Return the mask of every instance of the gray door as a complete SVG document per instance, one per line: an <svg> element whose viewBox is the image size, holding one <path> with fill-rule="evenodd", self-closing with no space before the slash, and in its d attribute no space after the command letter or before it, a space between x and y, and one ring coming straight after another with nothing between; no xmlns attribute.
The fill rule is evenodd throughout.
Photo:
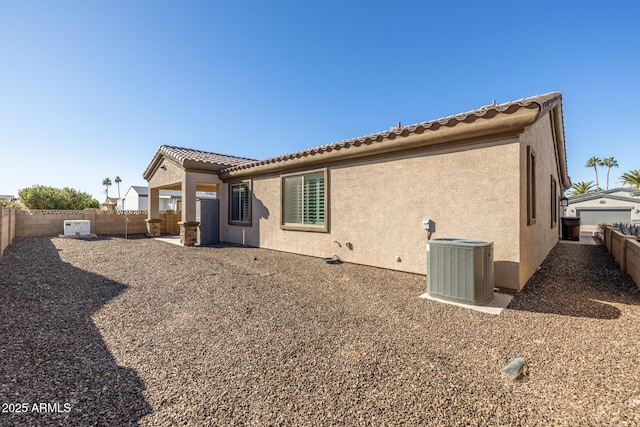
<svg viewBox="0 0 640 427"><path fill-rule="evenodd" d="M215 199L196 200L196 221L200 222L198 229L198 245L203 245L219 243L219 200Z"/></svg>
<svg viewBox="0 0 640 427"><path fill-rule="evenodd" d="M577 208L575 213L580 217L582 225L597 225L602 224L625 223L631 223L631 208L626 207L618 209L613 208L599 209Z"/></svg>

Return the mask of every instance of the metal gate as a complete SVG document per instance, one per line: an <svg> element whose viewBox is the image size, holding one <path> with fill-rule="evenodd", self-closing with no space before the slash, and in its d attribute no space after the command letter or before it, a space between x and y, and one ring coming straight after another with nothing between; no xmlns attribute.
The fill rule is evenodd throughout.
<svg viewBox="0 0 640 427"><path fill-rule="evenodd" d="M219 243L219 200L215 199L196 200L196 221L200 222L198 229L198 245L203 245Z"/></svg>

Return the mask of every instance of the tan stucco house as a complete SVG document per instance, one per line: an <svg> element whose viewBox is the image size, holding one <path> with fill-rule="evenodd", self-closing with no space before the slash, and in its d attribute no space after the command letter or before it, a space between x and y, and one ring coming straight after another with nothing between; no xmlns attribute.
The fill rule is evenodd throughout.
<svg viewBox="0 0 640 427"><path fill-rule="evenodd" d="M560 196L570 185L567 169L561 94L551 93L501 104L488 105L472 111L368 135L262 160L255 160L168 146L160 146L143 175L149 186L149 235L157 235L159 189L180 189L183 193L181 240L186 246L197 243L198 226L195 191L216 191L219 201L219 237L223 241L320 257L338 256L344 261L426 275L426 234L421 221L427 218L435 221L436 231L431 238L454 237L493 241L495 286L520 290L559 239Z"/></svg>
<svg viewBox="0 0 640 427"><path fill-rule="evenodd" d="M100 209L103 210L112 211L116 210L116 209L118 202L118 198L107 197L104 202L100 204Z"/></svg>

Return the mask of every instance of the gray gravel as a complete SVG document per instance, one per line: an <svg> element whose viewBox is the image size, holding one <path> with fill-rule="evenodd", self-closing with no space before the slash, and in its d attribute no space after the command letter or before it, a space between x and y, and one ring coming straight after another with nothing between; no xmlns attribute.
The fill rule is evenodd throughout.
<svg viewBox="0 0 640 427"><path fill-rule="evenodd" d="M326 265L319 259L259 249L235 247L184 248L148 239L101 238L96 240L33 238L15 240L0 260L0 404L29 404L27 413L0 413L0 425L377 425L640 425L640 291L601 247L559 244L524 290L499 317L418 298L425 291L425 279L421 276L349 264ZM514 382L504 377L500 370L515 357L524 357L528 363L526 376ZM33 403L49 403L48 411L33 412Z"/></svg>

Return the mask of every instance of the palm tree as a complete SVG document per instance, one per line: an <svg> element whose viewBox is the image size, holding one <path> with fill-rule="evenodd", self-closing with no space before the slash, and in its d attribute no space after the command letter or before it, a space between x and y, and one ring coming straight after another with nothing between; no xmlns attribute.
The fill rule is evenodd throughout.
<svg viewBox="0 0 640 427"><path fill-rule="evenodd" d="M594 191L601 191L599 184L597 166L601 166L602 164L602 160L595 156L590 157L584 167L593 167L595 171L596 181L596 190Z"/></svg>
<svg viewBox="0 0 640 427"><path fill-rule="evenodd" d="M116 176L114 180L115 184L116 183L118 190L118 199L120 199L120 190L119 185L122 181L120 177L118 176Z"/></svg>
<svg viewBox="0 0 640 427"><path fill-rule="evenodd" d="M571 195L575 195L586 194L594 192L593 185L593 181L587 182L582 181L584 182L579 182L575 183L571 186L569 194Z"/></svg>
<svg viewBox="0 0 640 427"><path fill-rule="evenodd" d="M619 166L617 160L614 159L614 157L609 157L602 159L602 160L600 164L602 166L606 166L607 168L606 183L606 190L608 190L609 184L609 173L611 168L613 167L617 167Z"/></svg>
<svg viewBox="0 0 640 427"><path fill-rule="evenodd" d="M102 185L104 185L106 190L105 191L107 200L108 198L108 189L112 184L111 179L107 177L102 181Z"/></svg>
<svg viewBox="0 0 640 427"><path fill-rule="evenodd" d="M620 177L618 182L620 182L624 185L629 185L636 188L634 189L640 190L640 170L632 170L625 173Z"/></svg>

